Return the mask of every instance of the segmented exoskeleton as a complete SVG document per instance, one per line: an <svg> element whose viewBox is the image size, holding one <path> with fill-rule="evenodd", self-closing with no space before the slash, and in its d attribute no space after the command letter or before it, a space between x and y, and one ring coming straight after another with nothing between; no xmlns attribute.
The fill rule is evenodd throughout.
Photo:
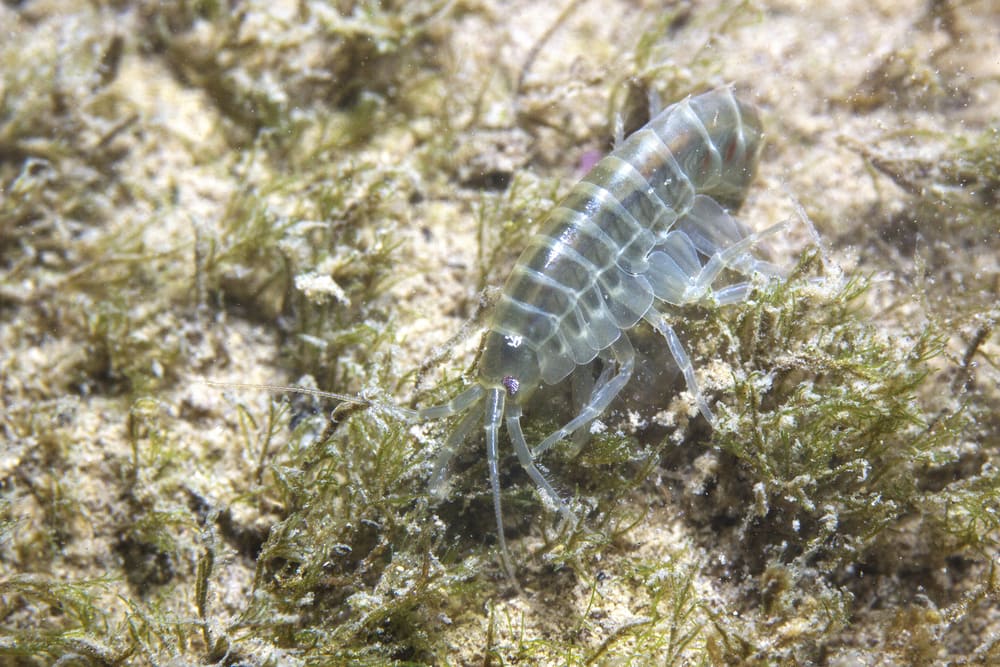
<svg viewBox="0 0 1000 667"><path fill-rule="evenodd" d="M709 296L720 305L745 299L750 284L742 282L713 290L711 285L725 268L747 275L757 271L770 275L781 273L772 265L755 258L748 252L759 236L731 217L724 207L738 208L755 173L763 132L755 108L735 98L732 89L726 86L667 107L602 159L551 213L541 230L533 237L513 268L491 317L478 370L478 382L443 405L417 410L418 418L431 419L466 413L446 442L437 460L433 483L440 488L450 457L483 415L487 460L501 555L508 572L511 568L502 525L498 468L498 432L504 419L511 442L523 468L568 521L576 518L533 461L537 456L600 415L628 382L634 369L634 351L626 332L644 320L663 336L702 414L713 423L713 414L698 388L691 363L670 322L677 317L670 307L698 302ZM530 449L521 430L522 407L537 388L559 382L598 357L605 367L586 403L573 419Z"/></svg>
<svg viewBox="0 0 1000 667"><path fill-rule="evenodd" d="M776 267L753 257L749 251L760 236L732 218L724 207L739 208L755 172L763 133L755 108L737 99L729 86L686 99L663 110L597 164L551 214L516 262L491 318L478 371L478 382L443 405L425 408L416 413L424 420L465 413L439 454L433 482L439 487L452 454L484 414L488 467L501 556L507 571L511 570L501 515L497 449L501 419L505 421L513 448L528 475L568 521L576 519L534 462L537 456L600 415L628 382L634 367L634 352L626 332L644 319L663 336L702 414L712 423L715 419L697 384L692 365L671 325L673 307L709 299L720 305L744 300L750 284L743 282L712 290L712 284L724 269L779 275ZM572 420L530 449L521 430L521 409L538 386L555 383L599 357L605 368L584 406Z"/></svg>

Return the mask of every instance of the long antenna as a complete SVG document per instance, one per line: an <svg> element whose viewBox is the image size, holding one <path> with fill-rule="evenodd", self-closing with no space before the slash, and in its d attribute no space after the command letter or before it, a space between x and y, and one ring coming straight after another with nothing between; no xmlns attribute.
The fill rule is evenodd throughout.
<svg viewBox="0 0 1000 667"><path fill-rule="evenodd" d="M357 396L303 387L268 384L229 382L222 382L199 378L192 378L193 381L209 386L223 388L227 387L234 388L252 389L302 394L339 401L365 407L376 407L387 411L400 413L411 419L416 419L420 416L416 410L399 406L393 404Z"/></svg>

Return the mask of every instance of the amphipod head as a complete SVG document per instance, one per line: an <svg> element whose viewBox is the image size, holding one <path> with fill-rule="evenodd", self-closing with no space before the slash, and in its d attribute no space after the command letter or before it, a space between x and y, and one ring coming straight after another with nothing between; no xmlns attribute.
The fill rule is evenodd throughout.
<svg viewBox="0 0 1000 667"><path fill-rule="evenodd" d="M527 399L538 385L540 376L537 354L520 336L506 335L492 329L488 334L479 367L480 385L485 391L485 433L487 458L501 560L509 577L515 581L514 570L504 534L500 493L500 481L498 467L498 433L502 420L506 418L509 433L516 444L519 437L524 455L529 456L521 430L519 421L521 410Z"/></svg>
<svg viewBox="0 0 1000 667"><path fill-rule="evenodd" d="M521 337L489 331L479 367L479 373L482 385L486 387L495 387L504 389L508 400L523 406L526 399L538 385L540 376L539 365L536 353L525 342Z"/></svg>

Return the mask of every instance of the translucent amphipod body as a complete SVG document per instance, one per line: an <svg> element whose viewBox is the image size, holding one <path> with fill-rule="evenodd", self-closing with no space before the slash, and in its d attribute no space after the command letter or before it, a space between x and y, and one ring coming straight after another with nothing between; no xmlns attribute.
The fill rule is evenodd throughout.
<svg viewBox="0 0 1000 667"><path fill-rule="evenodd" d="M488 468L502 560L509 573L512 569L503 530L498 469L498 438L503 421L519 461L536 485L568 521L576 518L533 461L540 454L599 416L633 376L635 353L626 332L644 320L665 338L701 413L712 423L713 414L698 388L691 362L671 324L679 316L673 307L701 301L710 294L718 305L739 302L747 296L748 281L713 289L713 284L725 268L750 276L754 271L777 276L781 271L749 253L759 237L727 212L740 206L754 175L764 134L755 108L737 99L729 86L681 101L664 109L599 162L552 212L516 262L490 318L476 383L444 405L417 410L418 418L430 419L465 413L438 456L433 483L439 487L454 451L478 422L484 425ZM606 367L578 415L531 449L519 424L523 408L535 391L558 382L599 357Z"/></svg>

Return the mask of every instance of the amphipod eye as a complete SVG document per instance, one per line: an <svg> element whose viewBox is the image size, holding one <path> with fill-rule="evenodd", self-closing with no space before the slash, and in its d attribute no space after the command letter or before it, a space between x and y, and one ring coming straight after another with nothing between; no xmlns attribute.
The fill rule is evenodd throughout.
<svg viewBox="0 0 1000 667"><path fill-rule="evenodd" d="M514 397L519 390L520 383L514 376L503 376L501 383L506 390L509 397Z"/></svg>

